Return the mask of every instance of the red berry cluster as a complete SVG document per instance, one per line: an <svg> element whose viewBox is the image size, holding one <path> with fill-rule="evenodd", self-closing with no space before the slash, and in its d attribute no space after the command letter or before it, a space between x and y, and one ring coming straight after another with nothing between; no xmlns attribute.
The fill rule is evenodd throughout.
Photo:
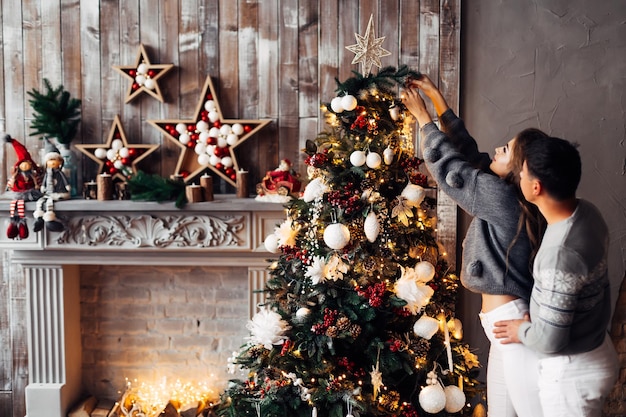
<svg viewBox="0 0 626 417"><path fill-rule="evenodd" d="M362 204L360 195L356 194L354 191L350 191L346 185L346 189L338 190L331 191L328 195L328 202L333 206L338 207L343 209L346 215L351 215L357 212L361 209Z"/></svg>
<svg viewBox="0 0 626 417"><path fill-rule="evenodd" d="M283 343L281 351L281 356L285 356L289 351L293 345L294 345L292 341L288 340L287 340Z"/></svg>
<svg viewBox="0 0 626 417"><path fill-rule="evenodd" d="M297 247L292 247L282 245L284 246L280 246L280 250L285 254L285 261L291 261L297 259L301 260L302 262L306 264L310 261L309 257L309 253L307 249L301 249Z"/></svg>
<svg viewBox="0 0 626 417"><path fill-rule="evenodd" d="M326 330L331 326L335 325L337 318L339 314L338 310L333 310L328 307L324 309L323 323L317 323L312 326L312 331L316 334L325 334Z"/></svg>
<svg viewBox="0 0 626 417"><path fill-rule="evenodd" d="M400 417L419 417L419 413L415 410L411 404L407 404L403 406L403 408Z"/></svg>
<svg viewBox="0 0 626 417"><path fill-rule="evenodd" d="M364 369L362 368L355 369L356 364L354 363L356 362L351 361L346 357L342 357L338 358L338 366L345 368L348 373L353 374L356 378L361 377L365 375L366 373Z"/></svg>
<svg viewBox="0 0 626 417"><path fill-rule="evenodd" d="M383 306L384 296L386 292L386 284L381 282L364 288L357 287L356 290L359 295L368 299L368 302L372 307L377 308Z"/></svg>
<svg viewBox="0 0 626 417"><path fill-rule="evenodd" d="M403 346L403 342L399 339L393 338L389 340L388 339L387 343L389 346L390 351L395 352L396 352L402 349Z"/></svg>
<svg viewBox="0 0 626 417"><path fill-rule="evenodd" d="M306 165L313 167L318 168L322 166L328 162L328 158L327 151L325 149L323 153L316 153L307 157L304 161Z"/></svg>
<svg viewBox="0 0 626 417"><path fill-rule="evenodd" d="M402 160L400 164L402 168L406 173L411 183L422 186L427 186L427 176L421 172L420 172L419 168L423 161L423 160L416 157L411 157Z"/></svg>
<svg viewBox="0 0 626 417"><path fill-rule="evenodd" d="M393 310L395 314L401 317L408 317L412 315L411 311L403 307L401 308L394 308Z"/></svg>

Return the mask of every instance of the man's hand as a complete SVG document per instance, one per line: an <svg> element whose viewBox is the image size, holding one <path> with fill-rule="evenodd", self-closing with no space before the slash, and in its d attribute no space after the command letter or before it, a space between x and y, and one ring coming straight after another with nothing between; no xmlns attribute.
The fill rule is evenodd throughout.
<svg viewBox="0 0 626 417"><path fill-rule="evenodd" d="M499 321L494 324L494 328L493 332L496 339L500 339L499 340L501 344L520 343L518 335L518 330L521 324L525 322L529 322L530 318L528 314L526 314L523 319L505 320Z"/></svg>

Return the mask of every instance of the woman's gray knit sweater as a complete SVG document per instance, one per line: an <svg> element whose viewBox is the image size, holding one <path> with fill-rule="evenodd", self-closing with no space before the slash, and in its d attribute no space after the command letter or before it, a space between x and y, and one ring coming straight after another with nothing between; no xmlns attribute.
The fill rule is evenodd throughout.
<svg viewBox="0 0 626 417"><path fill-rule="evenodd" d="M529 264L531 248L527 235L523 230L509 251L509 246L516 236L521 209L515 186L508 183L492 173L489 168L490 160L489 155L479 152L475 141L466 130L463 122L450 109L440 116L441 128L447 133L441 132L433 122L421 128L426 166L441 190L449 196L464 210L474 217L469 226L463 243L462 262L460 277L463 286L474 292L498 295L507 294L529 300L533 282Z"/></svg>

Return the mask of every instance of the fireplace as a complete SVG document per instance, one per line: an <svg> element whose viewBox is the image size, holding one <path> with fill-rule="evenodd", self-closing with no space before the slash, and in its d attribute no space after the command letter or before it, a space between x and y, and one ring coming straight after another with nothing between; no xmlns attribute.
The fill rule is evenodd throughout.
<svg viewBox="0 0 626 417"><path fill-rule="evenodd" d="M255 290L261 289L265 281L268 255L263 246L263 240L285 217L282 205L222 195L212 202L190 204L180 210L171 203L72 200L56 202L55 211L67 226L63 232L31 232L28 239L15 241L2 237L0 247L10 249L4 273L24 282L27 316L22 319L28 341L28 384L25 389L27 417L63 417L85 389L97 395L113 396L125 377L175 378L179 367L183 378L190 367L202 373L199 380L214 368L216 380L225 378L226 358L244 341L245 323L261 300ZM27 204L30 228L34 205Z"/></svg>

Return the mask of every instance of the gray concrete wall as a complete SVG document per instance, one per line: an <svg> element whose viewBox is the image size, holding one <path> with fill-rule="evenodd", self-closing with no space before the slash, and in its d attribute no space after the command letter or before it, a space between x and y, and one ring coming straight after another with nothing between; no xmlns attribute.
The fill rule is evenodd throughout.
<svg viewBox="0 0 626 417"><path fill-rule="evenodd" d="M591 200L600 208L611 230L610 268L615 296L618 292L626 264L626 0L466 0L462 7L462 52L460 113L482 150L493 152L493 148L502 145L523 128L537 127L551 134L579 143L583 164L583 175L578 196ZM483 332L477 321L470 318L480 307L475 297L469 295L464 306L467 325L477 327L477 333ZM477 334L475 342L486 347L486 342Z"/></svg>

